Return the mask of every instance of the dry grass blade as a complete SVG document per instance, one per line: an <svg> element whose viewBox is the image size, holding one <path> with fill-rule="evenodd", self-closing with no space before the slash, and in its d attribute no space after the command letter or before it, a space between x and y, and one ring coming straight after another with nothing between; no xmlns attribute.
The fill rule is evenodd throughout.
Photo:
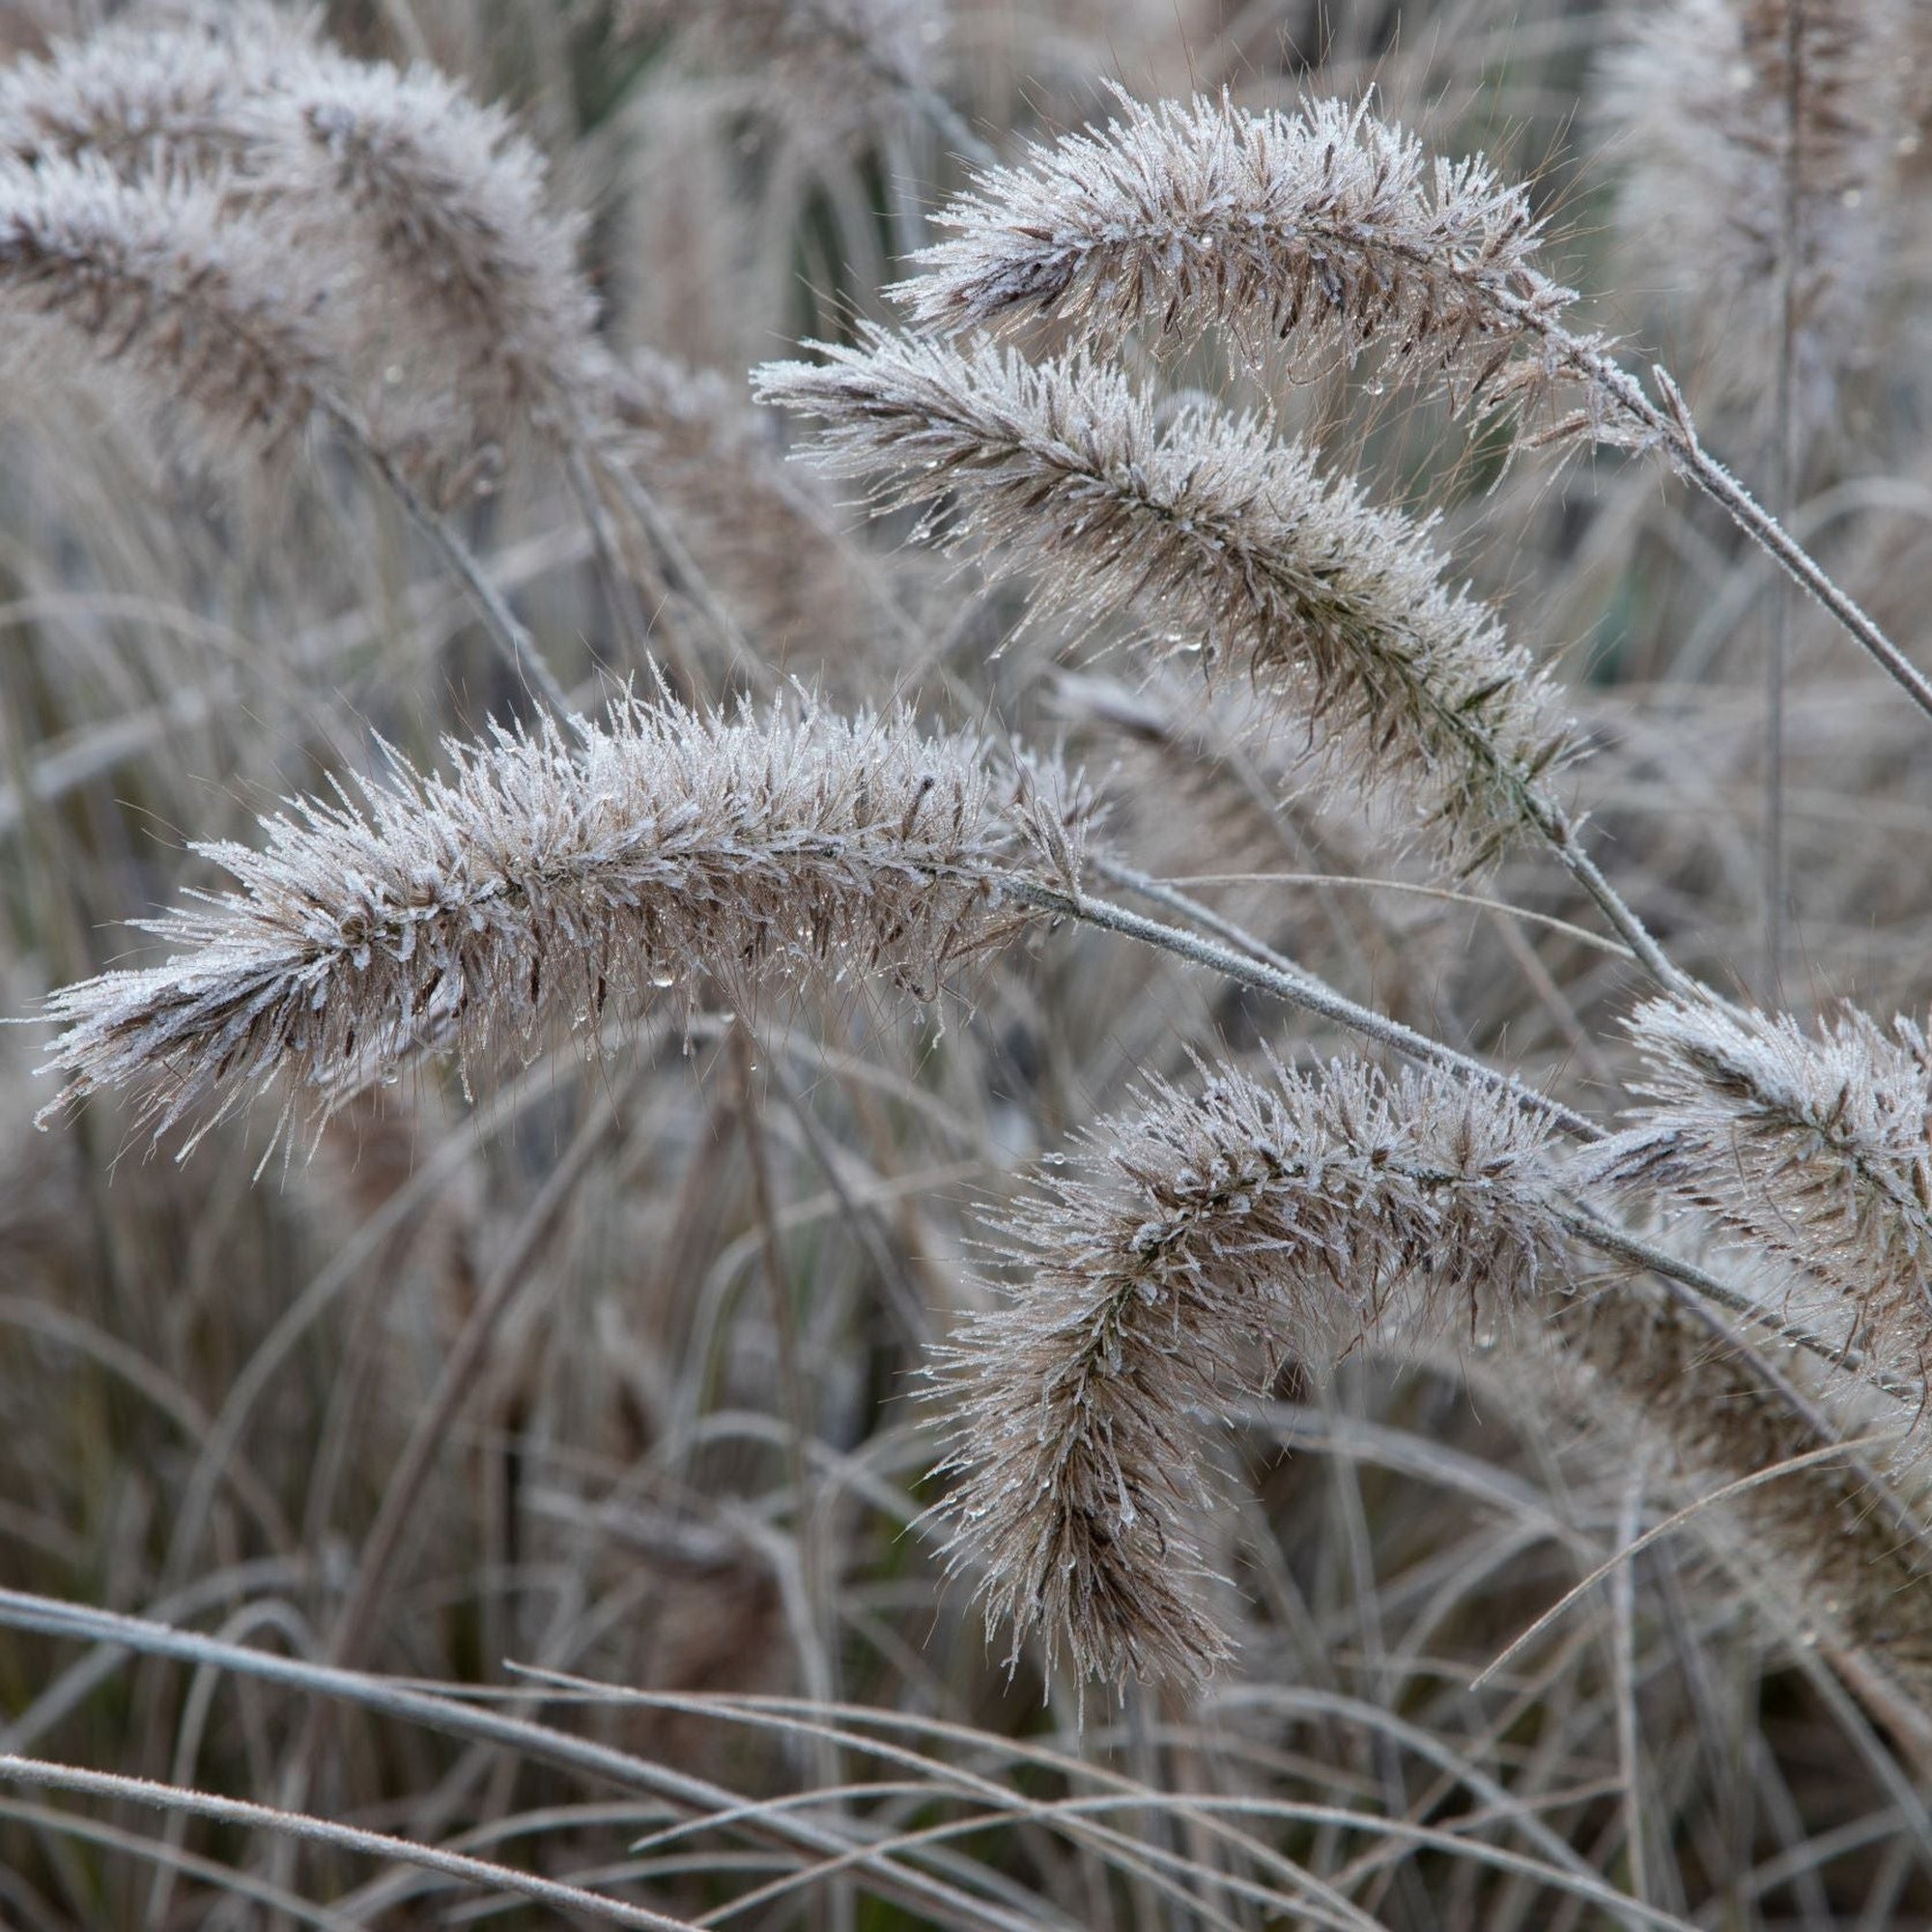
<svg viewBox="0 0 1932 1932"><path fill-rule="evenodd" d="M507 1748L525 1757L590 1776L618 1789L652 1794L696 1814L741 1815L749 1834L792 1852L825 1857L850 1849L849 1839L819 1821L794 1817L781 1807L767 1804L743 1813L731 1793L706 1779L549 1725L376 1675L324 1665L86 1605L0 1589L0 1626L175 1660L351 1704L448 1735ZM1033 1932L1026 1919L993 1907L932 1875L867 1849L867 1883L914 1910L948 1914L954 1922L994 1932Z"/></svg>
<svg viewBox="0 0 1932 1932"><path fill-rule="evenodd" d="M1501 1847L1370 1813L1242 1794L1186 1794L1156 1789L1134 1779L1100 1773L1075 1759L947 1724L804 1700L742 1697L682 1697L598 1685L558 1672L519 1670L519 1675L573 1691L589 1702L675 1708L725 1721L810 1738L831 1738L852 1750L922 1770L934 1791L986 1804L985 1811L902 1833L874 1849L895 1853L984 1829L1006 1816L1015 1816L1089 1839L1112 1864L1148 1873L1163 1892L1201 1911L1201 1899L1176 1887L1175 1878L1208 1879L1267 1911L1292 1910L1311 1924L1358 1928L1377 1924L1337 1889L1271 1850L1247 1828L1271 1820L1344 1827L1369 1837L1430 1845L1540 1878L1563 1893L1589 1899L1633 1927L1652 1925L1684 1932L1686 1920L1629 1899L1606 1886L1531 1816L1517 1821L1551 1861L1547 1865ZM929 1752L888 1745L875 1736L877 1726L967 1745L1099 1787L1056 1801L1031 1800ZM1254 1861L1271 1883L1235 1876L1149 1841L1144 1825L1137 1833L1102 1822L1114 1811L1181 1819ZM1308 1707L1391 1732L1431 1761L1442 1761L1440 1744L1371 1706L1316 1692L1306 1699ZM1513 1808L1493 1781L1451 1759L1444 1767L1458 1780L1495 1792L1503 1816ZM781 1895L799 1882L791 1877L764 1887L758 1896ZM664 1843L688 1830L681 1826L647 1842ZM1203 1914L1212 1925L1233 1925L1231 1918Z"/></svg>
<svg viewBox="0 0 1932 1932"><path fill-rule="evenodd" d="M303 1813L168 1784L14 1756L0 1756L0 1780L113 1799L213 1819L233 1826L283 1833L346 1851L419 1865L464 1883L509 1892L558 1911L584 1912L604 1922L649 1932L691 1932L690 1924L575 1886L549 1880L499 1863Z"/></svg>

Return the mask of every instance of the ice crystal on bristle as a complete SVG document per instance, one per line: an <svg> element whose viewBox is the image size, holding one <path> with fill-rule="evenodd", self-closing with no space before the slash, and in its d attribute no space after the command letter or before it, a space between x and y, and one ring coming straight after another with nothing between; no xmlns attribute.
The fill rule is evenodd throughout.
<svg viewBox="0 0 1932 1932"><path fill-rule="evenodd" d="M183 949L156 968L111 972L53 993L47 1011L62 1028L49 1061L70 1078L52 1110L97 1090L134 1087L156 1134L191 1115L211 1124L284 1076L292 1108L323 1116L425 1049L457 1047L468 1057L532 1048L556 1026L589 1026L640 1009L668 988L720 984L732 998L849 969L880 973L931 998L948 964L995 939L1025 916L1003 890L1028 865L1032 829L1011 822L1012 784L975 738L921 736L904 717L705 716L672 705L626 705L578 745L549 724L533 736L498 730L484 745L447 745L449 777L424 775L396 758L387 782L363 781L361 802L306 800L265 821L265 845L199 845L239 886L144 926Z"/></svg>
<svg viewBox="0 0 1932 1932"><path fill-rule="evenodd" d="M841 472L877 475L881 502L956 507L946 541L1002 553L1033 573L1038 604L1087 616L1159 623L1201 645L1209 671L1241 677L1315 724L1349 778L1385 783L1439 834L1457 863L1477 865L1545 810L1538 782L1565 754L1569 738L1550 684L1487 608L1447 583L1428 527L1371 505L1351 479L1325 477L1309 450L1276 440L1264 419L1230 414L1205 401L1165 417L1117 371L1080 356L1033 363L989 344L965 349L866 329L857 347L825 347L821 363L767 364L753 376L759 397L822 418L816 445Z"/></svg>
<svg viewBox="0 0 1932 1932"><path fill-rule="evenodd" d="M1630 1029L1650 1068L1634 1126L1592 1157L1604 1179L1619 1183L1668 1187L1842 1298L1856 1321L1856 1336L1883 1366L1920 1376L1932 1365L1932 1052L1922 1029L1901 1017L1888 1030L1850 1007L1809 1035L1791 1017L1663 998L1637 1009Z"/></svg>
<svg viewBox="0 0 1932 1932"><path fill-rule="evenodd" d="M1419 1336L1493 1321L1564 1279L1565 1246L1546 1129L1503 1095L1472 1092L1433 1071L1388 1076L1364 1065L1337 1063L1319 1075L1216 1073L1197 1094L1155 1082L1140 1114L1097 1123L1073 1161L1043 1172L1000 1229L1000 1251L1021 1279L957 1333L933 1371L957 1431L946 1463L954 1488L939 1509L952 1531L954 1566L982 1574L989 1632L1010 1623L1015 1648L1036 1634L1085 1677L1198 1679L1231 1653L1208 1606L1203 1521L1214 1499L1201 1462L1200 1417L1289 1358L1324 1370L1372 1333Z"/></svg>
<svg viewBox="0 0 1932 1932"><path fill-rule="evenodd" d="M920 327L946 331L1010 325L1044 311L1102 347L1136 329L1188 341L1216 326L1319 348L1338 343L1350 361L1378 342L1419 373L1446 378L1461 401L1528 412L1553 381L1534 324L1556 324L1575 295L1549 280L1533 261L1540 234L1524 188L1501 181L1484 160L1431 158L1416 139L1338 99L1312 99L1294 113L1239 110L1226 98L1147 105L1119 93L1120 114L1103 128L1032 146L1019 163L986 170L940 220L953 234L916 258L923 269L895 292Z"/></svg>
<svg viewBox="0 0 1932 1932"><path fill-rule="evenodd" d="M150 177L126 182L96 157L0 166L0 304L16 318L9 356L30 368L109 365L123 372L157 412L184 402L199 416L210 454L225 458L238 442L257 449L303 422L319 396L331 392L340 375L315 326L314 298L271 237L226 206L219 188L212 183Z"/></svg>

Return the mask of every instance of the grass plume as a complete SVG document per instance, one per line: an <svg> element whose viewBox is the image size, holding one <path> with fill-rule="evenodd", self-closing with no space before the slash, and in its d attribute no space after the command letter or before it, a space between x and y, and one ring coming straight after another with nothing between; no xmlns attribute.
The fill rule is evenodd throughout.
<svg viewBox="0 0 1932 1932"><path fill-rule="evenodd" d="M361 802L306 800L264 822L264 844L201 846L239 886L144 926L182 949L157 967L109 973L54 993L47 1009L62 1031L50 1054L70 1082L49 1112L103 1088L135 1088L156 1133L194 1114L209 1125L285 1075L297 1105L322 1116L428 1049L458 1047L468 1056L536 1044L549 1030L639 1010L667 990L721 981L746 998L756 985L877 971L933 997L943 969L1022 918L1001 894L1025 846L983 749L970 738L923 738L902 718L703 716L677 706L628 704L577 745L550 724L531 735L499 730L484 746L448 745L450 777L423 775L395 758L388 782L365 782Z"/></svg>
<svg viewBox="0 0 1932 1932"><path fill-rule="evenodd" d="M1071 1162L1045 1170L1021 1207L1001 1218L1001 1251L1024 1278L955 1336L937 1372L959 1435L945 1465L956 1482L942 1510L953 1532L955 1563L983 1573L989 1631L1010 1622L1015 1647L1036 1634L1084 1676L1197 1679L1231 1654L1205 1600L1204 1515L1211 1506L1198 1420L1236 1388L1253 1389L1290 1360L1325 1370L1373 1333L1415 1337L1493 1323L1564 1281L1566 1239L1550 1205L1556 1178L1545 1128L1506 1096L1475 1093L1434 1071L1387 1076L1364 1064L1337 1063L1316 1076L1275 1068L1267 1081L1218 1070L1195 1094L1156 1082L1134 1116L1097 1122Z"/></svg>
<svg viewBox="0 0 1932 1932"><path fill-rule="evenodd" d="M299 276L278 254L272 238L226 208L219 189L205 182L150 176L125 181L95 156L0 168L0 298L16 315L55 326L24 333L14 346L15 366L111 367L125 372L157 412L185 401L196 412L210 452L219 455L236 444L258 447L298 426L340 378Z"/></svg>
<svg viewBox="0 0 1932 1932"><path fill-rule="evenodd" d="M1187 342L1216 325L1297 341L1311 356L1335 342L1350 361L1379 343L1420 372L1448 378L1464 403L1531 411L1554 375L1534 347L1529 317L1556 323L1574 298L1536 266L1539 230L1524 188L1502 181L1483 159L1433 160L1415 138L1341 100L1313 99L1293 113L1239 110L1227 99L1144 104L1117 92L1118 115L1102 129L1031 145L1019 163L987 170L942 219L952 236L920 256L921 271L896 292L918 326L942 331L1008 326L1045 311L1103 347L1137 329Z"/></svg>
<svg viewBox="0 0 1932 1932"><path fill-rule="evenodd" d="M312 20L256 0L234 0L234 4L175 18L138 12L83 37L59 41L43 58L19 60L0 70L0 154L26 163L95 156L124 175L192 172L234 164L243 146L237 119L242 104L274 85L287 65L314 48Z"/></svg>
<svg viewBox="0 0 1932 1932"><path fill-rule="evenodd" d="M566 440L602 418L613 376L596 336L596 304L577 263L582 222L551 207L543 158L499 107L480 105L458 84L428 68L408 71L315 52L287 62L236 118L246 144L247 192L270 206L298 238L331 249L346 288L346 323L381 327L375 350L400 342L473 413L482 436L503 439L532 425Z"/></svg>
<svg viewBox="0 0 1932 1932"><path fill-rule="evenodd" d="M1781 170L1877 300L1843 331L1782 260L1732 289L1742 232L1687 266L1737 317L1701 392L1731 404L1791 283L1840 384L1830 434L1804 429L1763 496L1831 549L1831 580L1705 448L1673 382L1577 320L1610 301L1608 236L1543 234L1546 210L1609 211L1617 180L1572 134L1591 48L1679 0L1365 0L1284 68L1278 5L699 0L534 7L468 0L0 0L0 318L11 331L0 519L0 1755L69 1797L0 1791L0 1918L24 1924L400 1923L498 1882L586 1918L1019 1932L1090 1924L1932 1924L1932 1605L1921 1410L1932 1055L1909 1027L1711 1005L1758 933L1757 562L1652 459L1694 478L1932 708L1932 685L1858 610L1909 625L1932 582L1914 428L1932 414L1921 156ZM1791 945L1810 985L1925 1021L1922 719L1794 623L1785 798ZM1807 94L1817 37L1783 105L1875 127L1918 77ZM1761 217L1772 146L1680 212L1684 233ZM1081 790L1012 750L1061 736L1123 804L1091 852ZM771 355L760 392L810 414L855 507L785 456L795 419L752 402L744 366ZM1116 1724L1036 1709L1046 1659L1054 1688L1131 1683ZM365 1871L309 1833L324 1813L383 1826ZM1849 22L1853 0L1733 0L1735 16ZM1649 1049L1626 1031L1635 967L1672 994ZM1588 469L1541 457L1572 431L1614 445ZM648 696L585 716L603 666ZM1108 73L1181 99L1111 105ZM1105 644L1124 684L1070 673ZM315 1153L252 1186L257 1153Z"/></svg>
<svg viewBox="0 0 1932 1932"><path fill-rule="evenodd" d="M1901 1523L1895 1505L1876 1495L1855 1455L1816 1461L1742 1492L1728 1507L1745 1535L1722 1538L1725 1553L1774 1594L1799 1631L1872 1661L1892 1684L1922 1704L1932 1695L1932 1565L1921 1534ZM1679 1484L1696 1490L1747 1479L1826 1448L1830 1441L1749 1352L1731 1346L1682 1307L1632 1293L1611 1293L1577 1301L1563 1313L1556 1333L1642 1438L1662 1448Z"/></svg>
<svg viewBox="0 0 1932 1932"><path fill-rule="evenodd" d="M177 21L139 20L58 47L46 61L20 63L0 81L0 144L22 160L103 165L132 184L195 181L258 238L264 258L299 269L328 299L315 308L344 362L377 370L393 388L398 355L409 363L411 401L420 415L431 399L469 422L469 439L505 440L533 426L558 440L602 423L615 374L596 336L597 305L577 263L582 221L552 207L544 159L501 107L479 104L461 84L433 69L353 60L316 38L300 18L254 5Z"/></svg>
<svg viewBox="0 0 1932 1932"><path fill-rule="evenodd" d="M946 540L1003 553L1034 575L1042 604L1096 618L1151 611L1160 634L1198 643L1208 671L1248 680L1319 727L1350 777L1390 784L1463 865L1481 862L1511 835L1553 814L1539 786L1569 743L1552 688L1487 609L1449 585L1426 527L1371 505L1352 482L1324 476L1310 451L1275 440L1265 422L1201 404L1166 418L1117 371L1081 357L1031 363L991 346L961 349L870 330L856 348L825 348L821 363L766 365L756 376L760 397L822 418L819 445L846 472L890 472L881 500L932 506L955 499L959 517Z"/></svg>
<svg viewBox="0 0 1932 1932"><path fill-rule="evenodd" d="M1808 1033L1790 1017L1676 998L1649 1001L1632 1017L1631 1032L1650 1069L1635 1125L1599 1156L1605 1177L1620 1183L1664 1188L1706 1208L1760 1248L1832 1289L1854 1318L1856 1337L1886 1366L1922 1377L1932 1360L1932 1053L1922 1029L1900 1017L1889 1031L1852 1007Z"/></svg>
<svg viewBox="0 0 1932 1932"><path fill-rule="evenodd" d="M1043 307L1064 315L1104 345L1136 326L1196 333L1213 324L1271 328L1314 345L1338 339L1349 357L1380 336L1412 377L1445 379L1458 408L1488 413L1546 442L1580 437L1635 449L1659 449L1932 714L1932 684L1884 630L1704 444L1677 384L1657 369L1661 405L1614 358L1605 338L1576 333L1565 319L1572 297L1533 266L1534 224L1521 190L1502 184L1482 160L1430 162L1420 146L1358 107L1316 100L1293 119L1238 110L1230 99L1144 107L1120 95L1122 116L1104 130L1033 148L1026 165L996 171L952 215L957 233L899 293L921 325L950 330L1020 319ZM1575 399L1566 412L1536 422L1559 396Z"/></svg>
<svg viewBox="0 0 1932 1932"><path fill-rule="evenodd" d="M1671 0L1643 12L1605 66L1600 90L1601 116L1628 158L1618 216L1650 275L1662 271L1672 289L1691 291L1703 316L1722 327L1723 354L1710 357L1712 377L1729 390L1763 396L1773 387L1782 331L1790 329L1794 400L1806 425L1817 429L1832 420L1842 376L1873 351L1877 311L1897 225L1890 206L1898 152L1908 130L1901 86L1910 67L1904 7L1888 0Z"/></svg>

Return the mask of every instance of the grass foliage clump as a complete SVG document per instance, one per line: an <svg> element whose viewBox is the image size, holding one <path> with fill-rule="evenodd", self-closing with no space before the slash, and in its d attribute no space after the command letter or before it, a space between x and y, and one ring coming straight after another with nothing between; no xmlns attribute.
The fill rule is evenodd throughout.
<svg viewBox="0 0 1932 1932"><path fill-rule="evenodd" d="M1932 1071L1924 941L1932 298L1932 38L1905 0L1417 0L1306 7L848 0L282 6L0 0L0 1921L28 1927L566 1922L663 1927L1863 1927L1932 1919Z"/></svg>

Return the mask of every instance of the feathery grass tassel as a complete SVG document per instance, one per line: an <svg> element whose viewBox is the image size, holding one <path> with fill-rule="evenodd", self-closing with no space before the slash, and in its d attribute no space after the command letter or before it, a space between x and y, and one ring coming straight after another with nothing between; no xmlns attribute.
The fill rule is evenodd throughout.
<svg viewBox="0 0 1932 1932"><path fill-rule="evenodd" d="M63 1028L49 1059L70 1083L42 1118L97 1090L135 1088L155 1133L199 1114L198 1135L283 1075L318 1119L426 1050L456 1047L467 1056L532 1046L556 1026L589 1027L641 1009L668 990L720 982L731 997L851 971L880 972L930 998L950 962L1001 937L1028 915L1004 897L1003 883L1024 869L1049 788L1020 774L1029 823L1009 808L1013 791L977 739L922 737L904 717L704 716L672 704L630 704L577 744L549 723L531 735L498 729L481 746L447 745L450 777L422 775L395 757L388 782L363 781L361 803L307 800L268 820L260 850L223 841L195 848L226 867L240 887L144 925L183 949L157 967L109 973L53 993L47 1011Z"/></svg>
<svg viewBox="0 0 1932 1932"><path fill-rule="evenodd" d="M1142 104L1116 89L1120 114L1103 128L1031 146L1018 164L987 169L939 221L953 234L917 258L923 269L895 292L919 327L947 331L1014 325L1044 311L1104 348L1136 329L1189 342L1216 326L1292 340L1310 356L1335 343L1350 362L1373 344L1384 344L1418 375L1446 380L1462 401L1525 416L1557 382L1530 323L1557 324L1575 294L1549 280L1533 260L1540 237L1525 188L1500 180L1484 159L1433 159L1414 137L1340 99L1313 99L1293 113L1240 111L1225 99Z"/></svg>
<svg viewBox="0 0 1932 1932"><path fill-rule="evenodd" d="M404 72L318 50L285 65L274 82L237 111L237 132L245 141L246 191L339 256L354 295L348 314L380 328L373 347L392 339L441 371L485 436L505 440L529 427L566 441L606 415L616 376L596 336L596 302L577 264L581 221L549 207L544 160L499 107L478 105L458 84L426 67Z"/></svg>
<svg viewBox="0 0 1932 1932"><path fill-rule="evenodd" d="M1315 100L1294 117L1251 114L1225 100L1144 107L1121 96L1122 118L1102 130L1034 149L1026 164L989 172L952 217L957 232L901 292L918 322L945 329L1020 321L1043 308L1078 323L1099 343L1146 325L1194 335L1212 326L1268 327L1315 347L1337 340L1350 357L1378 338L1389 344L1399 373L1445 383L1458 409L1531 431L1540 443L1576 438L1662 452L1868 650L1931 717L1932 681L1703 444L1684 400L1665 371L1656 371L1662 405L1614 360L1605 337L1574 333L1564 319L1571 297L1533 265L1536 232L1523 190L1503 185L1482 160L1429 162L1420 146L1357 107ZM1578 402L1549 420L1545 408L1567 394Z"/></svg>
<svg viewBox="0 0 1932 1932"><path fill-rule="evenodd" d="M1565 1280L1566 1236L1550 1205L1557 1178L1545 1128L1505 1096L1476 1093L1435 1071L1388 1076L1363 1064L1337 1063L1317 1077L1274 1067L1267 1082L1220 1071L1195 1095L1156 1083L1139 1116L1098 1123L1070 1166L1045 1173L1002 1230L1000 1253L1027 1277L957 1334L932 1372L958 1432L944 1469L956 1479L940 1511L952 1528L953 1565L983 1572L989 1633L1010 1621L1015 1648L1036 1634L1085 1677L1199 1680L1232 1653L1207 1604L1211 1575L1202 1531L1212 1487L1201 1467L1198 1415L1284 1357L1325 1368L1385 1326L1409 1337L1492 1321Z"/></svg>
<svg viewBox="0 0 1932 1932"><path fill-rule="evenodd" d="M1618 1184L1668 1188L1840 1296L1876 1366L1923 1378L1932 1367L1932 1049L1922 1029L1900 1017L1889 1031L1850 1007L1809 1035L1791 1018L1671 997L1645 1003L1629 1024L1650 1069L1635 1125L1589 1156L1598 1178Z"/></svg>
<svg viewBox="0 0 1932 1932"><path fill-rule="evenodd" d="M139 9L80 38L58 41L44 59L21 59L0 69L0 156L27 163L94 157L130 180L144 173L178 176L234 164L240 156L238 111L317 45L314 16L285 12L264 0L229 0L183 18Z"/></svg>
<svg viewBox="0 0 1932 1932"><path fill-rule="evenodd" d="M1081 357L1034 363L987 345L967 351L869 330L858 348L828 348L820 364L768 364L755 375L760 398L821 417L820 447L843 472L892 471L877 496L888 503L929 504L952 497L963 513L949 541L1002 552L1037 573L1040 600L1087 616L1151 609L1165 627L1205 640L1208 669L1241 677L1316 723L1351 777L1385 782L1441 835L1458 864L1478 864L1514 834L1555 815L1538 787L1570 742L1549 683L1486 608L1442 582L1445 566L1422 527L1369 504L1351 480L1323 477L1308 450L1275 440L1264 421L1199 406L1165 422L1121 374Z"/></svg>
<svg viewBox="0 0 1932 1932"><path fill-rule="evenodd" d="M43 319L58 328L30 332L12 352L43 365L49 359L122 370L156 412L185 402L198 417L207 450L217 461L242 446L259 450L303 425L319 400L338 390L340 371L315 327L310 304L289 289L286 265L270 235L227 208L217 185L152 176L125 182L98 157L77 160L0 164L0 300L17 316Z"/></svg>
<svg viewBox="0 0 1932 1932"><path fill-rule="evenodd" d="M1839 378L1868 350L1895 233L1898 153L1913 129L1903 94L1912 64L1906 36L1911 0L1668 0L1640 14L1602 69L1600 113L1628 161L1617 211L1643 272L1692 298L1701 319L1720 327L1705 379L1719 391L1768 404L1778 393L1782 332L1787 328L1797 412L1807 430L1825 429L1836 416Z"/></svg>
<svg viewBox="0 0 1932 1932"><path fill-rule="evenodd" d="M264 8L243 5L233 17L114 28L0 75L0 149L31 160L90 161L127 176L206 180L229 211L264 225L266 261L301 257L332 292L326 318L345 355L387 365L403 354L468 412L483 437L504 440L532 426L555 439L604 421L618 376L596 337L596 302L576 263L581 223L550 207L544 159L499 106L478 104L460 85L426 66L408 71L350 59Z"/></svg>
<svg viewBox="0 0 1932 1932"><path fill-rule="evenodd" d="M1704 1490L1781 1470L1743 1491L1727 1505L1727 1517L1747 1534L1720 1536L1719 1546L1782 1605L1800 1633L1823 1639L1834 1655L1857 1654L1923 1712L1932 1713L1932 1556L1897 1500L1875 1494L1854 1453L1820 1458L1830 1441L1747 1355L1723 1342L1704 1323L1668 1302L1620 1291L1571 1302L1559 1313L1553 1333L1566 1358L1582 1365L1638 1435L1663 1448L1682 1485Z"/></svg>

